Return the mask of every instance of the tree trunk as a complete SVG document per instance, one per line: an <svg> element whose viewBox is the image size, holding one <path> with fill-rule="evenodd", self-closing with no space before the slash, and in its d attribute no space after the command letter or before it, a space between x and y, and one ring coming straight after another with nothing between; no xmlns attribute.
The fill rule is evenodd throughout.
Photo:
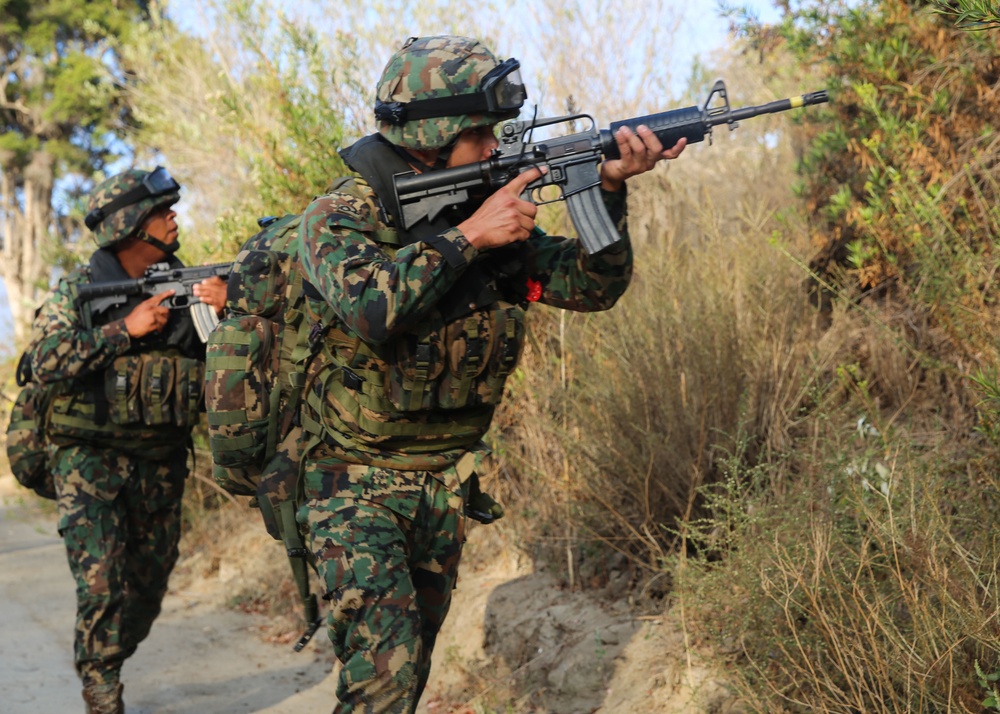
<svg viewBox="0 0 1000 714"><path fill-rule="evenodd" d="M54 234L52 201L55 162L51 154L38 150L23 171L11 167L10 157L0 156L0 166L4 167L0 173L0 222L3 226L2 243L0 247L0 273L4 281L12 314L15 344L21 346L27 341L34 310L43 297L48 281L47 271L43 261L44 247Z"/></svg>

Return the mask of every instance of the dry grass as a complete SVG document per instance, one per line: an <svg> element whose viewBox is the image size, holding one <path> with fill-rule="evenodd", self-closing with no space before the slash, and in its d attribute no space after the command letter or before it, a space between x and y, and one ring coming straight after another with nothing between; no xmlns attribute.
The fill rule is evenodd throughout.
<svg viewBox="0 0 1000 714"><path fill-rule="evenodd" d="M908 429L897 428L884 435L869 423L856 424L850 409L840 408L816 423L818 434L789 462L782 497L776 498L770 485L775 469L735 469L711 498L714 517L693 527L694 539L723 559L700 557L681 584L680 597L696 612L699 632L715 642L733 642L740 655L733 659L737 683L756 711L835 712L979 712L983 693L975 674L975 661L991 672L1000 662L1000 602L996 586L1000 542L991 526L1000 508L996 490L980 480L974 461L950 445L942 432L929 448Z"/></svg>
<svg viewBox="0 0 1000 714"><path fill-rule="evenodd" d="M780 208L786 198L775 182L773 191L758 191L764 175L774 177L787 169L779 157L761 150L757 135L748 130L726 147L692 147L691 155L629 189L636 262L634 283L616 307L604 314L572 314L542 309L533 314L531 337L513 399L501 409L496 432L509 468L520 477L520 489L547 495L527 502L535 538L565 565L571 582L588 559L600 562L599 542L627 556L647 577L658 575L674 538L665 527L698 512L698 488L719 478L719 457L733 450L735 433L749 429L756 453L765 454L784 448L813 378L831 365L809 363L805 347L814 335L800 273L788 254L801 255L806 249L805 228ZM695 193L688 188L713 168L730 174L731 182Z"/></svg>

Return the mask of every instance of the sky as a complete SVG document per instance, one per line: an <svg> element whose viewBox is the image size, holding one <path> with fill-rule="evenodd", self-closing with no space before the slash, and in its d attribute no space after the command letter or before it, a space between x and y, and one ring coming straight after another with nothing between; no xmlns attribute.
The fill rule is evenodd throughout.
<svg viewBox="0 0 1000 714"><path fill-rule="evenodd" d="M689 0L665 0L665 5L676 10L682 10L687 14L684 29L676 39L677 51L682 66L674 70L673 76L684 78L688 76L691 60L695 57L707 58L715 51L725 45L728 39L728 22L718 16L715 2L701 0L696 3ZM170 4L171 17L183 28L195 34L204 33L206 19L201 9L201 0L173 0ZM14 350L12 335L12 321L9 302L4 283L0 278L0 357L12 355ZM765 22L777 21L779 15L769 0L742 1L734 3L750 8ZM642 17L625 17L622 35L626 35L629 22L654 22L656 18ZM582 7L585 12L588 4L593 5L602 0L584 0ZM521 7L530 9L530 1L518 3ZM289 7L298 4L287 0ZM283 4L286 0L277 0Z"/></svg>

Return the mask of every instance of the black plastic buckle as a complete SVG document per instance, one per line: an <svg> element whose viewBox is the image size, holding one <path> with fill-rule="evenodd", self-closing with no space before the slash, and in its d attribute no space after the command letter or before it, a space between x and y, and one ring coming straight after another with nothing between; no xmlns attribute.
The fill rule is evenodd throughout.
<svg viewBox="0 0 1000 714"><path fill-rule="evenodd" d="M407 113L405 104L398 102L388 102L376 101L374 109L375 119L382 121L386 121L396 126L400 126L406 123L406 119Z"/></svg>
<svg viewBox="0 0 1000 714"><path fill-rule="evenodd" d="M346 367L342 367L342 384L349 389L356 391L360 391L363 387L364 379Z"/></svg>

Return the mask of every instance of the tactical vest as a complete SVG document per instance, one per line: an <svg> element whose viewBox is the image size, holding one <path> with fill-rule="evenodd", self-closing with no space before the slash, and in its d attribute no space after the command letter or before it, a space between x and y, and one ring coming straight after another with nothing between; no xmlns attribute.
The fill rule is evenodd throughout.
<svg viewBox="0 0 1000 714"><path fill-rule="evenodd" d="M337 455L347 461L419 469L435 469L447 466L483 437L502 398L506 380L516 366L524 342L526 306L523 269L516 251L490 251L467 267L460 279L419 324L382 345L368 344L344 329L333 329L327 334L321 371L315 375L302 418L305 429L322 439ZM373 239L390 259L404 246L436 236L466 217L452 214L404 233L391 228L392 215L379 200L379 196L393 196L391 175L411 170L393 148L376 135L362 140L343 152L344 159L362 178L342 180L334 189L367 202L384 227L373 235Z"/></svg>
<svg viewBox="0 0 1000 714"><path fill-rule="evenodd" d="M178 446L187 444L190 430L197 424L204 386L204 351L187 310L171 311L169 322L163 331L132 340L128 352L116 358L106 369L76 380L65 390L53 397L46 434L56 444L84 443L108 447L153 458L163 458ZM112 252L101 249L95 252L85 273L94 282L125 280L129 278ZM92 318L87 305L78 306L82 322L87 328L99 327L126 317L145 297L132 295L124 303ZM171 255L171 267L184 267Z"/></svg>

